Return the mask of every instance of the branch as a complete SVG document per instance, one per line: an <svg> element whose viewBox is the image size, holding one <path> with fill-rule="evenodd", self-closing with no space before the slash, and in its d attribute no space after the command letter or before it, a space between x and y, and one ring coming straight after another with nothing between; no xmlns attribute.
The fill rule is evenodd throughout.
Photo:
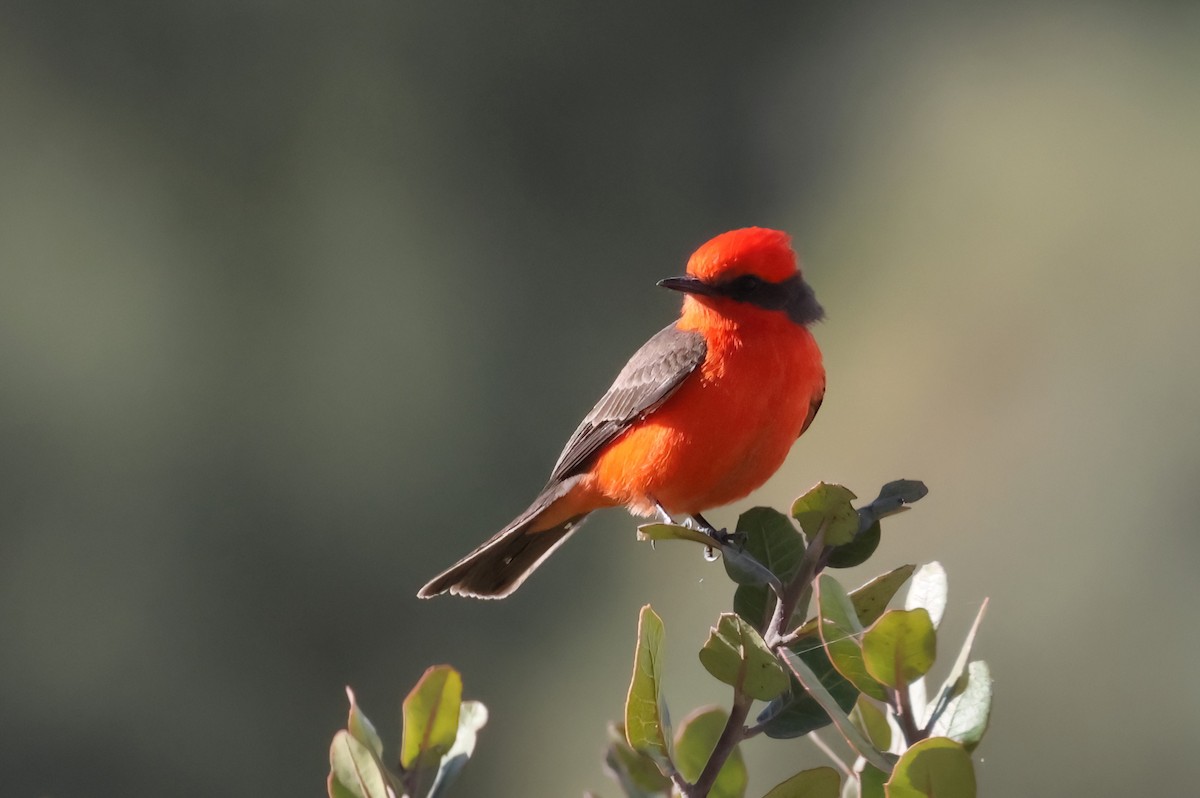
<svg viewBox="0 0 1200 798"><path fill-rule="evenodd" d="M905 737L906 746L910 747L924 737L922 731L917 727L913 713L910 693L906 685L893 691L895 701L894 705L898 722Z"/></svg>
<svg viewBox="0 0 1200 798"><path fill-rule="evenodd" d="M754 700L735 687L734 698L726 724L703 770L694 785L684 795L702 798L709 794L723 765L736 747L746 735L745 721Z"/></svg>
<svg viewBox="0 0 1200 798"><path fill-rule="evenodd" d="M784 638L784 629L796 612L802 600L806 608L811 592L812 583L829 557L823 541L827 522L818 531L805 551L800 564L794 576L785 587L777 602L772 618L764 635L764 640L771 649L777 651Z"/></svg>

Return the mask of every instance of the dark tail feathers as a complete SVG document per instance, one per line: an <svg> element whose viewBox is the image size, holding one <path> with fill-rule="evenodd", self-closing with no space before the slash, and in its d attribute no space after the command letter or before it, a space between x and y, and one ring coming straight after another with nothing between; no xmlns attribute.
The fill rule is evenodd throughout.
<svg viewBox="0 0 1200 798"><path fill-rule="evenodd" d="M424 586L418 593L419 598L428 598L447 592L456 595L486 599L504 598L514 592L541 563L578 528L586 516L582 515L570 519L555 527L534 532L528 530L540 513L570 487L563 482L546 491L524 512L502 530Z"/></svg>

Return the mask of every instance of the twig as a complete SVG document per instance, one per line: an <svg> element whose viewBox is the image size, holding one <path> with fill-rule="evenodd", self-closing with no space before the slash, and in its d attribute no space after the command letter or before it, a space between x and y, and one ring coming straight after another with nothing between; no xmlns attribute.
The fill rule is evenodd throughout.
<svg viewBox="0 0 1200 798"><path fill-rule="evenodd" d="M898 722L905 737L907 746L911 746L923 738L922 731L917 727L913 713L911 699L907 685L893 690L894 702Z"/></svg>
<svg viewBox="0 0 1200 798"><path fill-rule="evenodd" d="M824 537L828 521L826 521L818 531L805 551L796 573L786 586L781 597L777 601L774 612L763 639L772 650L777 650L784 637L783 630L795 613L802 600L807 604L807 596L811 596L811 585L822 566L822 560L827 560L824 543Z"/></svg>
<svg viewBox="0 0 1200 798"><path fill-rule="evenodd" d="M723 765L736 747L746 735L745 721L754 700L735 687L734 698L726 724L703 770L695 783L685 795L700 798L708 795Z"/></svg>

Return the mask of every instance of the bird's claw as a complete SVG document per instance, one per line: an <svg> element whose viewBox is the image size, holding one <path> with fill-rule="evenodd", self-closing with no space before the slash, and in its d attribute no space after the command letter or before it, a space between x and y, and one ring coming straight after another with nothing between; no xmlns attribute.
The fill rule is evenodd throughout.
<svg viewBox="0 0 1200 798"><path fill-rule="evenodd" d="M716 541L723 546L732 545L737 545L740 549L740 544L744 542L745 538L745 534L740 532L730 532L725 529L716 530L716 529L704 530Z"/></svg>
<svg viewBox="0 0 1200 798"><path fill-rule="evenodd" d="M738 532L729 532L724 529L717 530L713 528L702 530L711 537L718 546L723 547L730 546L735 548L740 551L744 544L746 537L744 533ZM706 546L704 552L704 556L706 560L710 562L715 561L718 557L714 546Z"/></svg>
<svg viewBox="0 0 1200 798"><path fill-rule="evenodd" d="M683 516L678 519L670 514L660 503L655 502L655 506L660 519L665 523L680 525L690 530L704 533L710 537L720 546L735 545L740 549L745 539L744 533L736 532L731 533L725 529L716 529L701 515L697 513ZM717 558L713 547L706 547L705 556L710 561Z"/></svg>

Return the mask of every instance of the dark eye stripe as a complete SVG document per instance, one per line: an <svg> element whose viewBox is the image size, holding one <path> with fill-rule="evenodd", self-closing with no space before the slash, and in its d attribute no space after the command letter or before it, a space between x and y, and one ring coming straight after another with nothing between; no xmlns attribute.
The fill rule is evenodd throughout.
<svg viewBox="0 0 1200 798"><path fill-rule="evenodd" d="M735 301L748 303L765 309L785 311L793 322L804 325L823 319L824 313L812 290L797 273L782 282L767 282L753 275L743 275L717 287L720 294Z"/></svg>

